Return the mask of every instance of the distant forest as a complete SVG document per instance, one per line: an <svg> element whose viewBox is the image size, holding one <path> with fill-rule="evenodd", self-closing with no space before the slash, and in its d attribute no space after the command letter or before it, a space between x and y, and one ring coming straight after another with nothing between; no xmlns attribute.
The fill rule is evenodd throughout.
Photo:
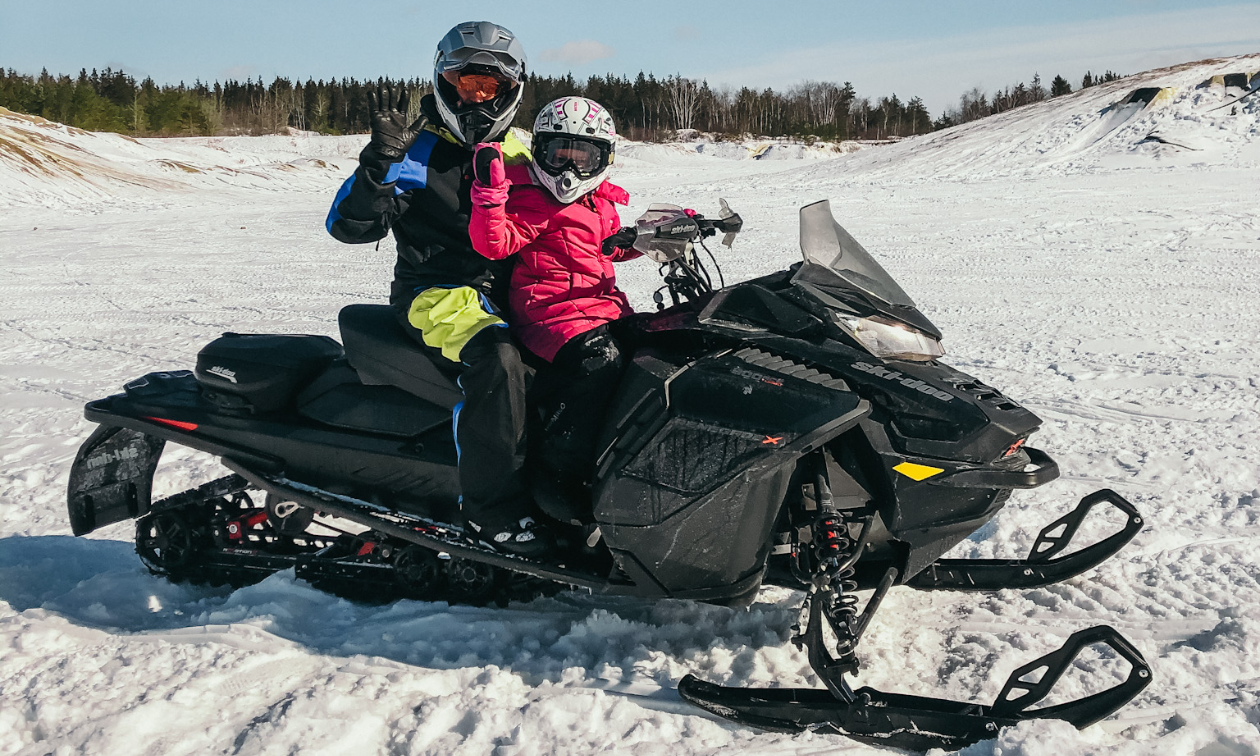
<svg viewBox="0 0 1260 756"><path fill-rule="evenodd" d="M857 97L851 83L804 82L785 91L723 88L713 89L705 82L674 76L661 79L642 73L633 79L611 75L579 81L570 76L556 77L528 76L515 125L528 129L539 107L557 97L577 94L597 100L612 112L622 133L634 139L656 141L673 138L678 130L693 129L728 137L747 135L829 140L850 139L882 140L925 133L964 123L1073 91L1070 82L1056 75L1048 91L1037 74L1029 85L1022 82L990 94L974 88L934 120L919 97ZM138 82L125 72L108 69L83 71L76 77L49 74L46 70L35 77L0 68L0 106L80 128L142 136L230 135L282 133L289 128L332 134L365 133L368 129L367 91L379 82L350 79L298 81L277 77L269 85L260 80L161 85L148 78ZM432 90L428 80L384 81L387 85L404 85L413 92L413 111L421 94ZM1099 77L1087 72L1080 88L1122 78L1109 70Z"/></svg>

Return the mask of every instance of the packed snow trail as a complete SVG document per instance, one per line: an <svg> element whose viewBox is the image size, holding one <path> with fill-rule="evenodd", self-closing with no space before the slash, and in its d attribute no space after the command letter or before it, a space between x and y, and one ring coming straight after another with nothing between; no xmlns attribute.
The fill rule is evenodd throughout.
<svg viewBox="0 0 1260 756"><path fill-rule="evenodd" d="M91 192L64 175L20 177L0 164L0 753L879 754L881 750L832 736L789 737L717 722L681 704L673 688L683 673L724 684L818 686L803 655L788 642L800 594L768 589L750 610L567 594L498 610L404 601L382 606L355 605L313 589L284 573L237 591L170 584L147 575L131 548L131 527L113 525L87 539L69 537L64 500L68 465L90 428L81 407L144 372L191 367L197 349L224 330L336 334L336 311L353 302L384 302L393 261L392 244L347 246L329 238L322 222L336 185L351 169L362 137L138 141L140 164L89 146L102 136L66 135L89 162L148 176L164 158L208 169L181 173L174 187L100 179ZM744 161L645 145L615 179L633 192L632 218L654 200L715 212L723 196L746 220L734 250L716 249L728 281L783 268L797 259L797 207L829 197L840 221L877 257L945 334L947 361L1032 408L1046 423L1032 441L1058 460L1064 479L1036 491L1018 492L998 518L954 551L955 556L1024 555L1040 527L1105 485L1130 498L1145 515L1146 529L1116 558L1066 584L985 596L893 590L863 642L861 685L989 703L1012 669L1060 644L1071 632L1101 622L1133 639L1154 667L1154 684L1117 715L1082 732L1058 722L1025 723L964 751L967 755L1260 753L1260 101L1202 115L1222 94L1185 88L1149 128L1192 127L1204 150L1190 151L1123 136L1126 126L1088 152L1054 152L1074 119L1092 120L1102 99L1116 98L1087 89L1077 116L1058 100L934 135L833 160ZM156 495L170 494L222 474L214 459L170 447L159 469ZM638 308L650 308L656 268L645 260L619 266L621 282ZM1248 66L1246 59L1173 72L1189 81ZM1045 150L1006 150L991 147L1043 135ZM222 165L251 165L250 174L212 173L211 152ZM1066 680L1065 696L1084 691L1086 674Z"/></svg>

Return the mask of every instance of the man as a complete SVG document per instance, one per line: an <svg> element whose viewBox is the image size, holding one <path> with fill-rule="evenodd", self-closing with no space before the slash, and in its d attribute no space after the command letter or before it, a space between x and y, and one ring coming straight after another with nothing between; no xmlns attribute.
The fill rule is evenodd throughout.
<svg viewBox="0 0 1260 756"><path fill-rule="evenodd" d="M327 219L328 233L347 244L373 242L393 231L398 253L390 300L404 329L438 362L459 370L464 400L453 410L463 510L471 534L499 550L536 559L554 547L554 537L537 519L524 481L526 370L499 314L511 262L486 260L473 249L468 235L473 149L479 142L502 142L506 161L528 162L528 150L511 136L509 128L521 100L525 66L524 48L509 30L489 22L466 22L455 27L439 42L433 75L434 93L421 98L419 119L409 123L407 93L382 87L369 97L372 133L354 174L339 189Z"/></svg>

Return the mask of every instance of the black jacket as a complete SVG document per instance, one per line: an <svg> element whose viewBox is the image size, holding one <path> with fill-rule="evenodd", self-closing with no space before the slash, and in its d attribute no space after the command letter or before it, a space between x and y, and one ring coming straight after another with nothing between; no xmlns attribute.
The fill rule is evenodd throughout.
<svg viewBox="0 0 1260 756"><path fill-rule="evenodd" d="M511 260L493 261L479 255L471 246L468 229L471 211L469 195L472 178L472 151L453 141L441 126L432 94L421 99L421 110L427 124L400 163L392 163L378 155L370 143L361 153L357 170L341 185L325 223L331 236L345 243L371 243L393 232L398 254L390 298L391 304L405 312L416 292L434 286L470 285L487 294L501 310L506 301L501 294L509 279Z"/></svg>

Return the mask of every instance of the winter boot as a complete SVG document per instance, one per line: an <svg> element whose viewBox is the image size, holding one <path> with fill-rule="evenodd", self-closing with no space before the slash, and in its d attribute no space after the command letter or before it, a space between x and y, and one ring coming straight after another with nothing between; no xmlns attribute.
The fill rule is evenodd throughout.
<svg viewBox="0 0 1260 756"><path fill-rule="evenodd" d="M524 517L517 521L498 526L489 526L483 527L472 521L467 522L469 535L474 535L478 541L500 552L531 559L539 559L555 551L556 545L555 536L547 526L530 517Z"/></svg>

